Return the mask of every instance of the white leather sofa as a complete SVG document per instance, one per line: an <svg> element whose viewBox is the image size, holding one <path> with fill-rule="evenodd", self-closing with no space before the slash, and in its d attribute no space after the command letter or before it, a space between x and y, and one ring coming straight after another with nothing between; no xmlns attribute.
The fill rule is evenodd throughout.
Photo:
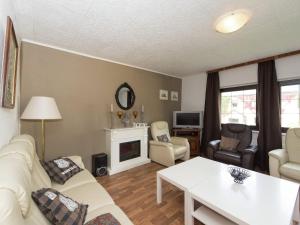
<svg viewBox="0 0 300 225"><path fill-rule="evenodd" d="M273 150L269 152L269 161L270 175L272 176L281 178L300 183L300 128L291 128L287 131L285 140L286 142L286 149L279 149Z"/></svg>
<svg viewBox="0 0 300 225"><path fill-rule="evenodd" d="M168 126L168 123L164 121L158 121L151 124L151 132L153 140L150 141L150 153L149 153L151 160L156 162L165 166L171 166L175 164L175 160L180 159L187 161L190 157L190 146L188 141L186 138L176 137L170 137ZM164 134L166 135L171 142L164 142L158 141L157 137Z"/></svg>
<svg viewBox="0 0 300 225"><path fill-rule="evenodd" d="M21 135L13 138L9 144L3 147L0 151L0 225L48 225L50 224L34 203L31 197L31 192L43 188L53 188L81 203L88 204L88 211L85 222L87 222L101 214L110 213L123 225L131 225L133 224L120 208L114 202L106 190L101 186L84 166L80 157L76 156L69 157L79 166L84 170L71 178L63 185L51 182L49 177L41 165L35 149L35 143L33 138L28 135Z"/></svg>

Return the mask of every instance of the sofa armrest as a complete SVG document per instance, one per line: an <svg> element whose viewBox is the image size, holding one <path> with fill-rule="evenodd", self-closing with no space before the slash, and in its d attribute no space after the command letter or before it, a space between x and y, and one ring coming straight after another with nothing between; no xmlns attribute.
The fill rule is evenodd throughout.
<svg viewBox="0 0 300 225"><path fill-rule="evenodd" d="M70 159L71 160L76 164L82 169L85 169L85 167L82 160L81 156L67 156L69 157L64 157Z"/></svg>
<svg viewBox="0 0 300 225"><path fill-rule="evenodd" d="M272 157L276 159L280 162L280 165L282 165L288 161L288 154L286 150L284 149L275 149L277 150L273 150L268 153L268 154L270 158Z"/></svg>
<svg viewBox="0 0 300 225"><path fill-rule="evenodd" d="M172 148L173 146L173 144L172 143L164 142L155 141L151 140L150 142L149 140L150 145L163 147Z"/></svg>
<svg viewBox="0 0 300 225"><path fill-rule="evenodd" d="M171 141L170 142L175 145L181 145L188 146L189 144L188 140L187 138L179 137L171 137Z"/></svg>

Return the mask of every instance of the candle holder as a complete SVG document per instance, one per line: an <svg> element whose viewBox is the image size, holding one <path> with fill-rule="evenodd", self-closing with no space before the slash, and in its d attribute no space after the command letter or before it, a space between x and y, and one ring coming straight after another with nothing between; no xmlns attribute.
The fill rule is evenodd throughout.
<svg viewBox="0 0 300 225"><path fill-rule="evenodd" d="M132 112L134 118L135 120L138 116L138 110L137 112L136 110Z"/></svg>
<svg viewBox="0 0 300 225"><path fill-rule="evenodd" d="M117 115L119 119L122 119L123 113L122 111L117 111Z"/></svg>

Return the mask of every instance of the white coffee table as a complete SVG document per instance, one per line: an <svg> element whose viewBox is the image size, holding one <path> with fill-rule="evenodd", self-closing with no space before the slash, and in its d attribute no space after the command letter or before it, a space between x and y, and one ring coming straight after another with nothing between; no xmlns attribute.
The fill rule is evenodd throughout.
<svg viewBox="0 0 300 225"><path fill-rule="evenodd" d="M184 217L185 224L191 224L192 216L188 212L190 211L188 207L189 207L188 201L190 198L190 190L203 182L207 178L213 174L217 174L219 169L218 164L220 163L200 157L197 157L181 163L159 171L157 173L157 202L159 205L162 201L162 179L172 184L180 189L184 192L184 211L185 219Z"/></svg>
<svg viewBox="0 0 300 225"><path fill-rule="evenodd" d="M299 185L297 184L251 171L254 174L242 185L235 184L227 171L227 165L200 157L197 157L192 159L157 172L157 203L162 203L162 179L184 191L184 208L185 216L184 220L186 225L193 224L193 214L195 214L193 205L194 199L207 206L210 212L217 212L233 221L240 223L245 220L246 222L240 224L247 224L248 219L252 217L262 206L269 207L269 210L262 211L268 216L276 217L276 214L270 213L283 210L284 221L293 215L293 211L298 194ZM241 215L237 215L231 210L235 209L237 211L242 208ZM216 196L223 195L223 200L218 201ZM296 209L294 215L299 213L299 207L295 207ZM268 193L265 193L269 186L270 187ZM282 197L288 195L287 199ZM252 211L249 214L250 206ZM273 223L264 223L268 225ZM207 212L207 210L202 211L200 212Z"/></svg>
<svg viewBox="0 0 300 225"><path fill-rule="evenodd" d="M201 208L194 211L193 201L195 200L203 204L205 209L209 209L227 218L237 224L245 224L264 225L268 224L277 225L287 225L292 224L292 220L299 221L299 185L295 183L291 182L252 171L250 177L244 181L244 184L238 184L233 182L233 179L227 171L220 164L220 169L219 173L207 179L197 186L190 190L191 198L189 210L191 209L190 214L201 221L201 217L205 218L205 214Z"/></svg>

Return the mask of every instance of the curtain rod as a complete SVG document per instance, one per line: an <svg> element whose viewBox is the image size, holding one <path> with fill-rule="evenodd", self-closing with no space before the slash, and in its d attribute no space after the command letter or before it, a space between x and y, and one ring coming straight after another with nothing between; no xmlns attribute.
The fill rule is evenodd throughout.
<svg viewBox="0 0 300 225"><path fill-rule="evenodd" d="M218 72L231 69L240 67L245 66L262 62L270 60L273 60L281 58L295 55L300 54L300 50L295 50L297 51L293 51L286 53L280 54L269 57L259 59L246 62L233 65L229 66L223 67L220 68L207 71L207 73Z"/></svg>

